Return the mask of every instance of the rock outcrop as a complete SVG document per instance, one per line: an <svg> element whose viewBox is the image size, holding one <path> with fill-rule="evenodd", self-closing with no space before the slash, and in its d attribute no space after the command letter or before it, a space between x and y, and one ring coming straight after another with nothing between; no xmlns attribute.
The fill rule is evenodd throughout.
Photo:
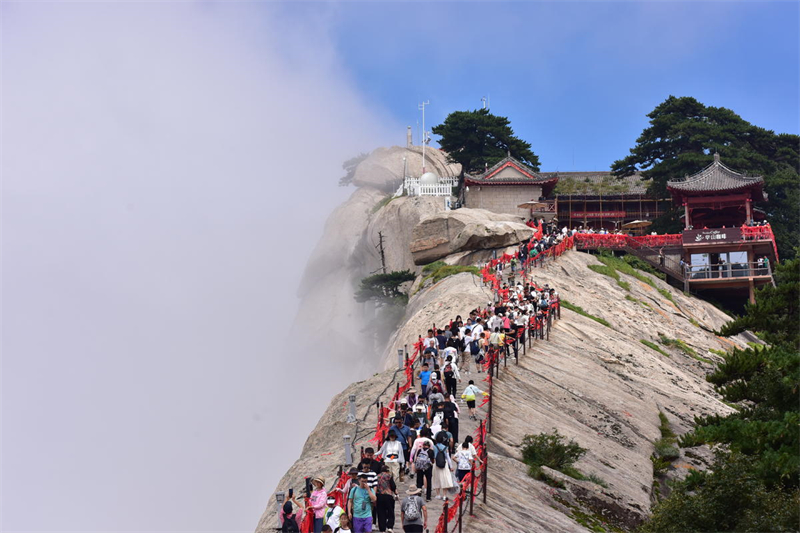
<svg viewBox="0 0 800 533"><path fill-rule="evenodd" d="M353 184L359 187L370 187L378 189L384 192L395 192L404 177L404 167L408 176L420 176L422 172L422 146L403 147L393 146L378 148L369 154L367 158L359 164L354 173ZM459 175L461 169L460 165L448 162L446 154L439 149L427 147L425 153L425 169L429 172L433 172L440 177L454 177Z"/></svg>
<svg viewBox="0 0 800 533"><path fill-rule="evenodd" d="M533 230L513 216L494 213L483 209L464 209L442 212L423 219L413 230L410 250L415 264L422 265L441 259L457 252L499 248L514 245L532 237Z"/></svg>
<svg viewBox="0 0 800 533"><path fill-rule="evenodd" d="M593 521L629 529L648 514L654 482L650 456L659 437L659 410L666 415L677 435L690 429L694 415L730 412L731 408L722 403L704 377L718 357L709 351L744 345L742 339L719 339L712 332L729 318L707 302L688 296L653 277L655 288L631 277L629 292L610 279L587 268L597 262L593 256L572 251L532 273L536 282L557 287L563 299L579 305L588 313L608 321L611 328L565 308L548 341L539 341L514 364L512 360L501 372L494 389L493 426L489 442L489 479L487 504L476 504L475 517L463 524L466 532L527 531L588 531ZM366 445L376 424L375 402L388 400L402 377L396 374L393 350L387 350L384 371L349 387L335 397L305 445L300 458L281 481L280 488L301 486L302 475L322 475L330 478L343 461L342 436L351 435L356 445ZM389 345L411 344L432 323L442 323L487 302L489 294L476 277L466 273L447 278L411 298L404 321ZM525 435L555 430L589 450L576 465L581 472L601 479L605 487L593 482L563 479L564 488L555 488L529 477L519 447ZM665 346L667 357L643 344L641 340L657 341L659 334L682 340L697 353L695 357ZM345 424L348 393L356 394L358 424ZM257 531L267 531L275 518L276 508L272 497Z"/></svg>

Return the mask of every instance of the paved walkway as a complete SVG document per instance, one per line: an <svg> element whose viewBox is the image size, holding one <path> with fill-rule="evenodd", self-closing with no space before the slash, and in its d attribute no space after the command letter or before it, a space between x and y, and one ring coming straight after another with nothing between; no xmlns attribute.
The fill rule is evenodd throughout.
<svg viewBox="0 0 800 533"><path fill-rule="evenodd" d="M476 385L483 390L488 392L486 383L482 381L486 376L486 372L475 373L475 363L471 363L470 372L460 371L462 380L458 383L457 394L458 406L460 410L459 417L459 444L456 450L460 447L460 444L467 435L473 435L473 439L480 423L486 416L486 407L476 407L477 421L470 419L467 404L460 399L460 394L467 385L470 379L474 380ZM402 525L400 519L400 504L405 496L408 489L416 486L416 475L406 476L405 481L397 483L397 491L399 499L395 505L395 532L402 532ZM428 514L428 529L430 533L434 531L442 513L445 501L435 498L435 491L432 491L432 498L430 502L426 502ZM478 397L476 405L480 404L482 400ZM423 499L425 495L425 489L423 488ZM376 525L373 530L378 531ZM476 489L479 482L476 481Z"/></svg>

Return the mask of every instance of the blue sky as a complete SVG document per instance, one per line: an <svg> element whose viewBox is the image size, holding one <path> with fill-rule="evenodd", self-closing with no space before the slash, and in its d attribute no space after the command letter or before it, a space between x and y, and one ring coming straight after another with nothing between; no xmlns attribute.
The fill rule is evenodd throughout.
<svg viewBox="0 0 800 533"><path fill-rule="evenodd" d="M728 107L753 124L780 132L798 133L799 58L798 53L798 2L763 3L703 2L602 3L596 2L490 3L341 3L331 12L331 34L345 65L370 104L384 107L400 122L416 126L419 116L416 103L429 99L428 124L439 124L450 111L480 107L482 96L489 95L492 112L509 117L517 134L532 143L544 170L600 170L627 153L647 123L646 114L669 95L692 96L707 105ZM307 5L298 9L316 9Z"/></svg>
<svg viewBox="0 0 800 533"><path fill-rule="evenodd" d="M3 263L2 414L0 531L252 531L267 501L331 397L358 376L337 361L335 345L312 353L297 353L292 334L301 274L328 216L354 189L337 187L343 161L362 151L405 142L405 125L417 126L419 101L430 100L429 127L442 121L450 111L479 108L481 96L490 95L492 112L509 117L518 135L531 142L545 170L600 170L627 153L647 123L646 114L669 95L692 95L706 104L729 107L754 124L782 132L798 133L798 3L611 3L155 2L18 2L0 1L2 132L0 136Z"/></svg>

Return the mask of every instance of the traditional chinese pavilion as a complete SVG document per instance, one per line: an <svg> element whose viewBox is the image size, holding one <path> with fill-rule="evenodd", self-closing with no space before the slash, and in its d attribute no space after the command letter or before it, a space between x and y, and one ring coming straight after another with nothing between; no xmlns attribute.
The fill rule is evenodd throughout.
<svg viewBox="0 0 800 533"><path fill-rule="evenodd" d="M528 166L509 155L480 175L465 175L465 181L466 189L464 199L466 207L485 209L499 213L506 213L528 218L532 210L516 207L522 203L533 200L542 200L551 193L558 181L558 175L542 176ZM541 212L542 216L549 219L555 215L555 210Z"/></svg>
<svg viewBox="0 0 800 533"><path fill-rule="evenodd" d="M767 223L762 224L765 215L752 204L767 201L763 178L759 176L745 176L725 166L720 160L719 154L715 154L712 164L694 175L667 182L667 188L676 204L683 207L684 230L682 236L682 257L685 264L684 282L686 287L698 290L723 290L730 291L747 290L750 300L754 300L755 286L773 282L771 265L778 259L773 233Z"/></svg>

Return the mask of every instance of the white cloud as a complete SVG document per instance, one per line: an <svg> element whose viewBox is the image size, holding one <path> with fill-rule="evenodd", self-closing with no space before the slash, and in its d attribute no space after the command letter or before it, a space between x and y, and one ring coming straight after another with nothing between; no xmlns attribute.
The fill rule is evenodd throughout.
<svg viewBox="0 0 800 533"><path fill-rule="evenodd" d="M279 6L259 4L72 3L68 4L3 4L3 159L3 530L252 530L277 479L298 454L306 430L292 428L301 405L302 360L293 375L274 376L275 360L298 356L283 346L295 305L294 294L305 260L321 231L324 218L345 193L335 187L343 159L389 141L386 117L361 105L361 96L348 81L324 28L325 13L304 23Z"/></svg>

